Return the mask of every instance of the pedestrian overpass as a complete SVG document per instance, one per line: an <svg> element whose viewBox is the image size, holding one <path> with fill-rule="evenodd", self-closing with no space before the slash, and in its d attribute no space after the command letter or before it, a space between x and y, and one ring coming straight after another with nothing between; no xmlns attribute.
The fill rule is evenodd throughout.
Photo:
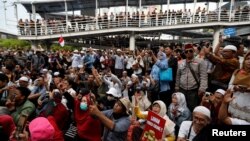
<svg viewBox="0 0 250 141"><path fill-rule="evenodd" d="M88 3L77 4L74 0L65 1L57 0L59 2L49 2L45 0L46 2L22 3L33 16L32 22L18 26L18 39L25 40L29 40L34 42L42 40L56 40L61 36L67 40L67 38L90 37L97 37L111 35L130 35L129 43L130 49L135 49L135 36L139 34L166 33L182 32L190 30L207 29L214 29L213 38L213 45L217 44L221 31L226 28L250 27L250 10L246 11L235 12L232 8L233 6L233 0L231 2L230 10L225 11L219 7L218 11L208 11L196 13L185 14L184 12L180 14L170 12L168 7L164 14L157 13L153 15L144 15L141 6L143 5L152 5L144 1L139 1L139 4L135 1L134 5L138 4L139 8L138 14L134 15L126 15L127 9L122 17L119 15L113 18L109 15L106 17L99 17L96 12L96 16L88 16L74 17L73 19L69 19L67 14L66 15L65 19L55 19L51 20L47 19L37 22L35 15L37 13L42 13L44 8L47 12L52 12L53 10L60 11L64 10L67 13L68 8L79 9L84 8L78 6L87 6L89 8L97 9L100 7L105 7L111 4L106 2L105 0L101 0L94 2L92 1ZM126 3L120 3L117 0L114 6L125 5L127 7L131 5L130 1L126 1ZM173 2L181 3L181 0L176 1L168 0L168 6ZM198 0L188 0L187 2L194 2L194 6ZM221 5L223 1L214 0ZM165 4L157 0L156 0L157 4ZM83 2L87 0L77 1L78 2ZM52 6L55 8L48 8Z"/></svg>

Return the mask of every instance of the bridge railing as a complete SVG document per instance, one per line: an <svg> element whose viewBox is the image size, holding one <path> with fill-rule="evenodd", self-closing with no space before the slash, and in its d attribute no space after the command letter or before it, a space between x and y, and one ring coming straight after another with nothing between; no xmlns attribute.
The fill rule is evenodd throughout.
<svg viewBox="0 0 250 141"><path fill-rule="evenodd" d="M194 15L175 14L163 15L161 16L157 15L149 16L133 17L126 19L125 17L121 18L96 20L94 19L75 19L67 22L64 20L56 20L44 22L43 24L39 23L34 23L25 25L18 25L18 32L20 36L37 36L46 35L59 34L76 32L80 32L98 30L127 27L138 27L143 28L147 27L166 26L180 25L189 24L199 24L211 22L235 22L250 21L250 11L247 12L242 12L238 14L234 14L231 16L224 12L220 16L215 12L211 12L207 14L202 14L202 13Z"/></svg>

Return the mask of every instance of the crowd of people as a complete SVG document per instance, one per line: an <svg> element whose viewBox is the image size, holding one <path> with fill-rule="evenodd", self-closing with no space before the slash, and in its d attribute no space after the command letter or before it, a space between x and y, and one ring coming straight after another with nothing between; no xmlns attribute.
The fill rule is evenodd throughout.
<svg viewBox="0 0 250 141"><path fill-rule="evenodd" d="M169 25L183 24L196 23L203 23L207 22L218 21L218 11L208 11L204 8L198 7L195 12L191 12L191 9L185 9L164 11L155 9L154 11L146 13L143 10L141 13L138 11L131 14L129 11L126 15L126 12L115 13L111 12L109 16L106 12L102 15L99 14L97 17L85 16L78 16L74 17L66 22L65 18L43 19L37 19L37 21L30 20L26 19L25 20L21 19L18 21L19 33L22 35L36 35L35 32L37 32L37 35L44 35L60 33L71 32L75 32L93 30L110 28L123 27L129 26L130 27L160 26ZM250 10L247 6L243 8L239 7L234 11L230 20L229 20L230 14L226 9L222 9L220 15L220 21L246 21L249 20L250 14Z"/></svg>
<svg viewBox="0 0 250 141"><path fill-rule="evenodd" d="M193 44L161 45L156 52L146 48L133 51L112 48L104 50L94 50L88 47L86 50L62 51L53 52L41 50L15 50L1 51L0 95L0 132L1 140L42 141L61 141L65 140L88 141L139 141L146 123L149 110L163 118L166 122L161 140L170 141L184 141L188 140L199 141L206 141L201 134L210 125L250 125L249 99L250 54L245 46L241 43L237 45L223 45L223 40L221 39L214 52L207 41L200 46ZM162 71L172 68L171 75L173 79L168 81L162 79Z"/></svg>

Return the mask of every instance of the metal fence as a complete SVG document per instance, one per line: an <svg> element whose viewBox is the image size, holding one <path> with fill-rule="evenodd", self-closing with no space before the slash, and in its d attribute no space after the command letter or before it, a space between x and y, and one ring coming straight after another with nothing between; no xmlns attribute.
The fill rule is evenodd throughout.
<svg viewBox="0 0 250 141"><path fill-rule="evenodd" d="M161 16L157 15L143 16L139 17L139 16L125 18L125 17L121 18L117 17L112 19L103 19L99 20L91 19L79 19L81 18L71 20L67 22L64 20L59 20L47 21L43 23L32 23L20 25L18 27L18 31L19 35L24 36L35 36L46 35L59 34L77 32L81 32L93 30L99 30L115 28L128 27L139 27L141 28L159 26L170 26L174 25L193 24L199 24L211 22L233 22L250 21L250 11L248 12L243 12L229 16L227 13L222 13L219 15L215 12L211 12L208 14L201 14L203 13L192 15L182 14L174 13L176 14L163 15Z"/></svg>

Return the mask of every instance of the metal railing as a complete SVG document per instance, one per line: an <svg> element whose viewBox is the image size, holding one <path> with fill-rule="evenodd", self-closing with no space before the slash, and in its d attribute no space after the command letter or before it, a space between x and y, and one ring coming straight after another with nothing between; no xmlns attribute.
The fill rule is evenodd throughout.
<svg viewBox="0 0 250 141"><path fill-rule="evenodd" d="M140 27L140 28L160 26L170 26L174 25L193 24L199 24L211 22L233 22L250 21L250 11L248 12L242 12L238 14L234 14L230 18L228 14L222 13L219 18L218 13L214 12L207 14L186 15L182 14L173 14L158 16L160 15L154 15L148 16L137 18L139 17L129 18L128 17L127 21L125 17L121 18L116 18L112 20L110 19L104 19L96 21L95 19L75 19L67 22L64 20L55 20L47 22L41 23L24 24L18 26L18 31L19 35L24 36L35 36L46 35L59 34L77 32L81 32L95 30L99 30L115 28L128 27Z"/></svg>

